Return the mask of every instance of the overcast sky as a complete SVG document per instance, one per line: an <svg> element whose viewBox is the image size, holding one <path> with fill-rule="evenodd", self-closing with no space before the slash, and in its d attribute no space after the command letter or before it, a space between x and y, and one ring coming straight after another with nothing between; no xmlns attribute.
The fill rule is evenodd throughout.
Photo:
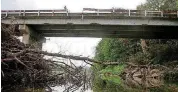
<svg viewBox="0 0 178 92"><path fill-rule="evenodd" d="M109 9L113 7L120 8L132 9L136 9L136 6L140 4L145 2L145 0L1 0L1 9L4 10L23 9L63 9L64 6L68 6L67 7L70 11L71 12L81 12L83 8L92 8ZM94 56L95 48L98 43L101 39L102 38L50 38L50 40L47 40L45 44L43 44L43 49L52 52L61 52L66 54L79 55L92 57ZM79 65L82 63L77 63L75 64Z"/></svg>
<svg viewBox="0 0 178 92"><path fill-rule="evenodd" d="M136 6L140 4L145 2L145 0L2 0L1 3L2 6L0 7L4 10L5 9L61 9L66 5L71 12L77 12L82 11L82 8L106 8L104 9L115 7L119 8L120 7L128 9L136 9Z"/></svg>

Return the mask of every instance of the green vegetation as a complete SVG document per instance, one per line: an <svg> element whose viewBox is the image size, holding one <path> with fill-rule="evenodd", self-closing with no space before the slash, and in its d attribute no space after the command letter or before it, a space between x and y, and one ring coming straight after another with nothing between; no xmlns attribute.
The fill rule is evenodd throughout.
<svg viewBox="0 0 178 92"><path fill-rule="evenodd" d="M114 39L106 38L101 40L101 41L97 47L95 59L99 61L106 62L120 62L120 64L118 65L112 66L110 65L106 66L95 64L96 68L92 68L95 75L95 77L93 81L93 88L94 92L120 92L131 92L128 90L132 90L134 92L141 92L139 91L144 89L130 88L129 87L123 84L123 81L119 75L121 74L125 67L126 67L125 62L129 62L134 63L139 65L152 64L158 64L163 65L170 68L170 69L174 69L178 64L177 59L178 61L178 41L176 40L149 40L150 39L145 40L147 47L145 48L146 50L145 54L143 51L142 44L141 40L137 39ZM155 92L157 89L158 91L157 92L170 92L171 88L169 87L176 87L174 86L170 86L170 85L167 87L163 86L158 88L159 89L155 88L150 89L151 92Z"/></svg>
<svg viewBox="0 0 178 92"><path fill-rule="evenodd" d="M95 59L99 61L108 62L120 62L120 65L112 66L103 66L96 64L95 63L95 68L93 68L93 71L95 75L95 77L93 81L93 91L96 92L119 92L119 90L124 90L127 92L122 85L122 81L119 75L121 74L123 70L126 65L124 64L123 63L127 61L129 56L136 53L134 52L137 52L141 50L141 49L138 45L139 39L121 39L115 38L113 39L105 38L101 40L96 49L96 54ZM108 76L109 75L111 76Z"/></svg>
<svg viewBox="0 0 178 92"><path fill-rule="evenodd" d="M133 87L129 87L126 85L124 85L122 78L118 75L122 75L122 71L127 67L125 63L127 62L132 63L139 65L144 65L151 64L156 65L156 64L165 66L166 67L173 71L175 72L172 74L166 73L165 77L168 81L172 80L177 81L177 76L178 76L175 70L177 65L178 65L178 40L174 39L136 39L110 38L103 38L100 42L96 48L95 60L102 62L118 62L121 64L112 66L110 65L101 65L95 64L95 69L93 66L92 69L94 74L93 85L93 91L96 92L144 92L149 90L149 92L177 92L178 90L176 84L170 84L168 83L160 87L147 89L141 88L141 89ZM176 0L147 0L145 4L142 4L137 7L137 9L144 10L174 10L178 9L178 1ZM171 75L172 77L169 76Z"/></svg>
<svg viewBox="0 0 178 92"><path fill-rule="evenodd" d="M129 56L136 53L136 52L141 51L141 47L139 47L139 43L138 45L139 39L122 39L114 38L112 39L106 38L102 39L101 41L96 48L96 54L95 59L99 61L108 62L119 62L121 63L129 58L127 57Z"/></svg>
<svg viewBox="0 0 178 92"><path fill-rule="evenodd" d="M99 73L101 77L101 79L112 82L117 84L121 84L121 79L119 75L121 74L124 69L125 65L119 65L114 67L110 66L109 68L109 66L104 69L103 68L100 72L99 70Z"/></svg>
<svg viewBox="0 0 178 92"><path fill-rule="evenodd" d="M137 9L146 10L177 10L178 9L177 4L177 0L146 0L146 3L144 4L140 4L142 5L137 6Z"/></svg>
<svg viewBox="0 0 178 92"><path fill-rule="evenodd" d="M99 72L103 74L109 72L113 74L113 75L117 75L121 74L123 69L124 69L125 65L119 65L114 67L110 66L109 66Z"/></svg>

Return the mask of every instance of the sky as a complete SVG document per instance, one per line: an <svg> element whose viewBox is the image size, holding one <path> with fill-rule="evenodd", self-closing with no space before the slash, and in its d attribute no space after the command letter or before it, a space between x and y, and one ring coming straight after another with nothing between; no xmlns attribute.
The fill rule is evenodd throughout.
<svg viewBox="0 0 178 92"><path fill-rule="evenodd" d="M106 9L114 7L118 8L123 7L121 8L132 9L136 9L136 6L140 4L145 2L145 0L1 0L1 9L5 10L6 9L37 9L63 9L64 6L68 6L66 7L72 12L78 12L82 11L83 8L97 8Z"/></svg>
<svg viewBox="0 0 178 92"><path fill-rule="evenodd" d="M70 12L81 12L83 8L92 8L107 9L111 9L112 7L119 8L132 9L136 9L136 6L140 4L145 2L145 0L1 0L1 9L4 10L12 10L17 9L15 10L33 9L37 10L38 9L63 9L66 5ZM101 38L78 38L71 37L69 38L65 38L61 37L59 38L47 38L48 40L43 45L43 50L51 52L60 52L64 54L80 55L92 58L93 57L95 52L95 48L101 39ZM79 65L84 64L76 61L75 64L79 66Z"/></svg>

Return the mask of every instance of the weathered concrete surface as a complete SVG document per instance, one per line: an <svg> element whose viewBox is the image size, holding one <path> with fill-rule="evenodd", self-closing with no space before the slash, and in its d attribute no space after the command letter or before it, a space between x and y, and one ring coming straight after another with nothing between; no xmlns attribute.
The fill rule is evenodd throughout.
<svg viewBox="0 0 178 92"><path fill-rule="evenodd" d="M17 24L22 25L24 24L28 26L34 30L34 32L46 37L110 37L131 38L178 38L177 32L178 28L178 18L174 18L156 17L130 17L110 16L96 16L92 15L94 16L84 16L84 18L81 18L81 16L23 16L15 17L14 21L12 23L12 19L9 17L2 19L2 23L9 24Z"/></svg>
<svg viewBox="0 0 178 92"><path fill-rule="evenodd" d="M100 17L96 16L97 17L91 16L93 17L89 16L88 18L82 19L79 16L78 18L72 17L63 17L65 18L59 17L46 17L42 16L40 17L20 17L15 19L15 22L12 22L12 19L7 18L2 20L2 23L9 24L13 23L14 24L31 24L35 25L42 24L66 24L70 23L75 24L90 24L94 23L104 25L157 25L174 26L178 26L178 18L173 19L165 18L151 18L145 17L147 18L141 17L110 17L106 18L101 16Z"/></svg>
<svg viewBox="0 0 178 92"><path fill-rule="evenodd" d="M45 25L28 25L30 26L36 30L38 32L42 34L44 35L42 36L53 37L113 37L130 38L178 38L177 32L178 26L162 26L144 25L101 25L97 24L83 25L76 25L72 24L60 25L53 25L47 24Z"/></svg>
<svg viewBox="0 0 178 92"><path fill-rule="evenodd" d="M37 32L32 28L30 26L24 25L19 25L19 30L24 32L21 33L23 33L22 38L23 36L22 41L23 43L28 44L34 45L36 47L40 49L42 49L42 45L45 40L45 39L42 35Z"/></svg>

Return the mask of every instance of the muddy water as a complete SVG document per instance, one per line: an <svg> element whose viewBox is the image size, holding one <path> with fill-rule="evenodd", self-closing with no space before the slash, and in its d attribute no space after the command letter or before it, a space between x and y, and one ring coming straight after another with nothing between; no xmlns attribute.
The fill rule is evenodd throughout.
<svg viewBox="0 0 178 92"><path fill-rule="evenodd" d="M134 85L138 87L138 86L141 87L149 88L152 87L158 87L163 85L164 84L163 73L161 70L157 69L152 69L147 67L145 68L136 68L131 70L133 71L129 72L126 72L126 76L125 80L126 78L125 83L128 85Z"/></svg>
<svg viewBox="0 0 178 92"><path fill-rule="evenodd" d="M131 69L127 68L127 70L124 70L125 72L121 74L113 74L110 72L106 72L103 74L99 74L99 76L95 77L94 81L93 82L93 88L91 89L86 90L85 92L178 92L178 82L174 82L174 83L168 80L164 80L163 75L164 72L162 70L154 68L144 67L132 67ZM62 92L66 89L65 88L64 86L54 86L56 87L51 87L52 91L50 91L44 88L32 89L19 89L19 91L17 92ZM82 88L79 88L79 89L74 92L81 92L80 89Z"/></svg>
<svg viewBox="0 0 178 92"><path fill-rule="evenodd" d="M164 80L164 74L163 70L157 68L145 67L131 67L133 68L128 68L125 70L124 70L125 72L119 75L117 74L113 74L110 72L104 72L106 73L99 75L104 77L105 78L101 77L96 80L97 82L97 84L95 83L94 83L96 87L94 88L94 92L178 92L178 82L174 82L174 83L168 80ZM119 79L119 81L118 83L114 82L117 81L113 78L117 78ZM123 78L118 78L120 77L122 77ZM100 82L100 85L97 85L99 84Z"/></svg>

